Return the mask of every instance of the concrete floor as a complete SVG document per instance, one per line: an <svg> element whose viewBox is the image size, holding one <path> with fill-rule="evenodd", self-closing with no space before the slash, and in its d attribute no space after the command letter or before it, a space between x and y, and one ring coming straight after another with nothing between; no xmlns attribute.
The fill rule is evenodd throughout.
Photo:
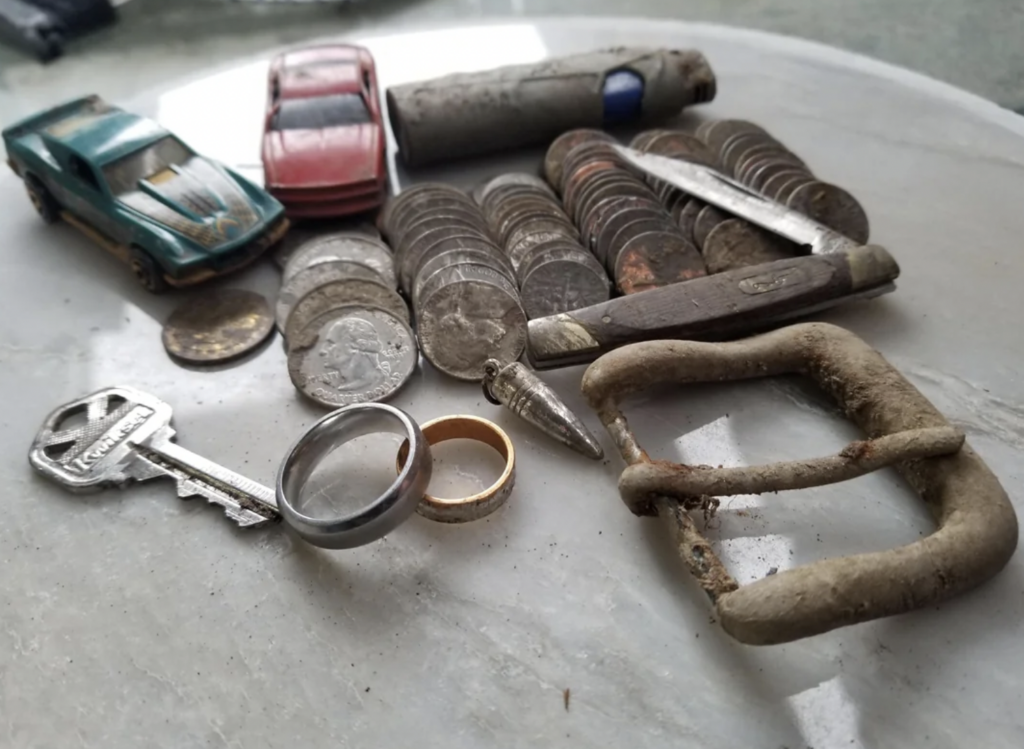
<svg viewBox="0 0 1024 749"><path fill-rule="evenodd" d="M243 3L219 0L133 0L123 7L120 25L72 44L63 59L45 67L11 50L0 49L0 124L62 99L94 90L113 100L125 100L146 89L278 46L317 36L479 19L548 15L638 15L676 18L749 27L806 38L848 49L929 74L1017 110L1024 107L1024 8L1018 0L980 0L971 4L955 0L717 0L638 0L630 5L612 0L361 0L350 3Z"/></svg>

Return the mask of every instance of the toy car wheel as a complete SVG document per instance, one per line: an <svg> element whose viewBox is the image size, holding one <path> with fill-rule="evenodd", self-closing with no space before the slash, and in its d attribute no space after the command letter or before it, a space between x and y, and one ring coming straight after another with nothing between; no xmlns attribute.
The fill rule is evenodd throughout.
<svg viewBox="0 0 1024 749"><path fill-rule="evenodd" d="M47 188L34 176L28 175L25 180L25 185L30 199L37 212L45 223L55 223L60 217L60 207Z"/></svg>
<svg viewBox="0 0 1024 749"><path fill-rule="evenodd" d="M168 285L159 266L153 258L143 250L133 247L130 254L130 263L132 271L139 283L148 291L152 293L160 293L166 290Z"/></svg>

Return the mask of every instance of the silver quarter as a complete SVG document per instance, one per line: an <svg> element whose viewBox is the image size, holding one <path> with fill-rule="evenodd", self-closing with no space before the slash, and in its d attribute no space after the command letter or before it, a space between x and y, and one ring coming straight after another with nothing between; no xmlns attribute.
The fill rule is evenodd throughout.
<svg viewBox="0 0 1024 749"><path fill-rule="evenodd" d="M402 290L410 295L413 287L414 274L424 256L435 246L440 242L457 238L476 244L488 244L494 247L496 251L500 252L487 232L478 228L461 225L453 225L442 221L442 225L424 232L412 241L405 252L399 257L398 271Z"/></svg>
<svg viewBox="0 0 1024 749"><path fill-rule="evenodd" d="M535 253L556 246L562 247L567 246L574 247L579 246L577 241L557 231L540 231L524 238L509 246L509 259L517 276L522 265Z"/></svg>
<svg viewBox="0 0 1024 749"><path fill-rule="evenodd" d="M516 246L523 242L528 242L530 238L540 234L550 234L556 236L561 236L573 242L580 242L580 235L568 218L544 217L533 217L528 220L516 225L508 234L504 245L509 256L513 256Z"/></svg>
<svg viewBox="0 0 1024 749"><path fill-rule="evenodd" d="M535 256L525 270L520 287L520 296L524 310L530 319L565 312L600 303L609 300L611 285L604 268L585 250L562 249Z"/></svg>
<svg viewBox="0 0 1024 749"><path fill-rule="evenodd" d="M382 309L408 323L410 318L408 308L404 300L396 291L375 283L357 279L340 279L326 283L308 292L296 302L285 324L284 333L287 346L291 348L310 321L327 311L356 304L371 308Z"/></svg>
<svg viewBox="0 0 1024 749"><path fill-rule="evenodd" d="M421 265L415 279L412 297L415 306L421 289L435 274L447 268L464 264L482 265L494 269L506 277L511 283L515 283L515 276L508 259L491 251L476 249L453 249L434 255Z"/></svg>
<svg viewBox="0 0 1024 749"><path fill-rule="evenodd" d="M272 256L275 263L282 271L286 266L288 261L296 251L308 243L318 240L324 236L325 229L320 223L315 224L301 224L291 227L282 240L275 249ZM365 221L357 222L343 221L330 223L330 234L340 234L362 236L382 242L381 234L374 225Z"/></svg>
<svg viewBox="0 0 1024 749"><path fill-rule="evenodd" d="M526 319L516 288L497 270L477 265L460 265L436 273L423 288L417 309L417 322L420 345L426 358L441 371L459 380L478 381L483 379L485 362L492 358L504 363L515 361L522 355L526 341Z"/></svg>
<svg viewBox="0 0 1024 749"><path fill-rule="evenodd" d="M387 201L381 213L379 223L390 242L394 242L396 233L399 229L405 215L416 210L416 204L421 200L429 200L441 195L448 197L453 201L466 202L471 201L463 192L450 185L442 183L419 183L402 190L399 194Z"/></svg>
<svg viewBox="0 0 1024 749"><path fill-rule="evenodd" d="M406 383L415 369L418 356L413 334L408 325L386 310L364 307L345 307L325 321L316 319L317 329L300 333L298 343L290 349L288 357L289 376L298 391L315 402L330 408L384 400L390 397Z"/></svg>
<svg viewBox="0 0 1024 749"><path fill-rule="evenodd" d="M397 282L392 254L388 247L380 240L352 234L335 234L317 238L306 243L293 254L284 268L283 277L285 282L302 270L320 263L336 261L354 262L369 267L379 274L386 284L393 288L397 288Z"/></svg>
<svg viewBox="0 0 1024 749"><path fill-rule="evenodd" d="M283 332L294 305L305 295L316 288L333 281L348 279L362 280L378 284L385 288L390 288L384 279L376 271L365 265L357 263L337 260L315 263L294 274L284 282L279 292L275 308L275 318L278 329Z"/></svg>
<svg viewBox="0 0 1024 749"><path fill-rule="evenodd" d="M465 250L478 251L494 257L505 265L511 267L503 251L489 239L485 239L477 235L450 232L442 238L434 238L424 250L418 251L415 258L410 258L412 283L415 289L415 280L419 275L423 266L437 255L446 253L453 250Z"/></svg>
<svg viewBox="0 0 1024 749"><path fill-rule="evenodd" d="M545 181L539 177L532 174L520 172L502 174L483 182L474 189L472 196L477 204L482 206L490 193L499 188L511 185L521 185L531 187L555 198L555 194Z"/></svg>

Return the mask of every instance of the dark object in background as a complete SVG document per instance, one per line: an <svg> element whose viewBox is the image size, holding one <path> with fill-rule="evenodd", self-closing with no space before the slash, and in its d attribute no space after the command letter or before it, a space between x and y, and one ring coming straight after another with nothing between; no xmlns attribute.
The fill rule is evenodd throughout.
<svg viewBox="0 0 1024 749"><path fill-rule="evenodd" d="M117 15L109 0L0 0L0 41L24 50L34 55L42 62L47 62L61 56L65 41L115 22Z"/></svg>
<svg viewBox="0 0 1024 749"><path fill-rule="evenodd" d="M548 142L567 130L636 121L654 121L677 115L685 106L712 101L716 91L715 76L705 57L698 51L637 48L614 48L522 65L508 66L477 73L459 73L431 80L390 87L387 91L389 117L403 163L412 167Z"/></svg>

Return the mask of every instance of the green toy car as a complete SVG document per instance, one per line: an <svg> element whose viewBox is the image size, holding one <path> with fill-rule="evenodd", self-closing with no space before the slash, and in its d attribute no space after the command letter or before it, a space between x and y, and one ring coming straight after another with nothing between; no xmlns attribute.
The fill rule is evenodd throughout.
<svg viewBox="0 0 1024 749"><path fill-rule="evenodd" d="M200 156L155 122L110 105L93 95L43 111L2 131L10 167L20 176L38 213L47 223L63 218L129 264L140 283L151 292L196 284L250 264L284 235L288 227L282 205L267 192L221 164Z"/></svg>

